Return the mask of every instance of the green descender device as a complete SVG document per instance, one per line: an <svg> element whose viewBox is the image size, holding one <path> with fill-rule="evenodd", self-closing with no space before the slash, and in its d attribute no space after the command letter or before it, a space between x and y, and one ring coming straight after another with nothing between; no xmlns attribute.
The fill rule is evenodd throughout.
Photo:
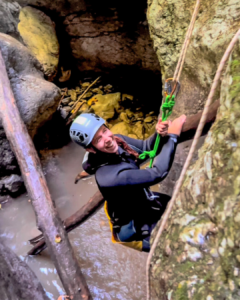
<svg viewBox="0 0 240 300"><path fill-rule="evenodd" d="M166 97L165 101L162 105L161 107L162 115L162 122L167 120L168 118L172 113L173 108L175 104L175 99L180 88L180 83L179 81L175 83L174 87L172 88L173 79L171 78L170 78L165 81L164 90L164 92ZM154 149L150 151L144 151L141 155L140 153L139 159L143 160L147 158L148 156L150 159L150 163L149 168L152 168L153 162L154 159L157 154L160 142L160 138L161 138L159 134L157 134L157 137L154 145Z"/></svg>

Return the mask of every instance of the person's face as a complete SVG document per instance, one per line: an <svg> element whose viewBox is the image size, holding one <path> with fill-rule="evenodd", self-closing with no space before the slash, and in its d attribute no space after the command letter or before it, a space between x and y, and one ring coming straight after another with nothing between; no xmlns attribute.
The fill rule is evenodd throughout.
<svg viewBox="0 0 240 300"><path fill-rule="evenodd" d="M107 153L116 153L118 150L118 146L113 134L108 128L103 125L102 125L97 132L94 137L92 141L92 145L97 149L100 151Z"/></svg>

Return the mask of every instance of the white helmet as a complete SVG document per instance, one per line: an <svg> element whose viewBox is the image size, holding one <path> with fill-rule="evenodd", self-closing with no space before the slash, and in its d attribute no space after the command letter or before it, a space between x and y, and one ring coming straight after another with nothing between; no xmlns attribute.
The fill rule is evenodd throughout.
<svg viewBox="0 0 240 300"><path fill-rule="evenodd" d="M83 113L76 118L72 124L70 128L70 136L72 140L81 146L85 148L87 148L91 142L99 128L105 123L105 120L98 116L92 113Z"/></svg>

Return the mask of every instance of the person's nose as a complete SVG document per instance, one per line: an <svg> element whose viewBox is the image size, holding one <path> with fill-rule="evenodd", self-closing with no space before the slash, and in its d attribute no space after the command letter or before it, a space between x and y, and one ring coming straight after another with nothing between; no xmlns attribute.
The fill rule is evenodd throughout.
<svg viewBox="0 0 240 300"><path fill-rule="evenodd" d="M105 137L105 142L107 145L111 143L112 139L111 140L111 135L110 137L109 135Z"/></svg>

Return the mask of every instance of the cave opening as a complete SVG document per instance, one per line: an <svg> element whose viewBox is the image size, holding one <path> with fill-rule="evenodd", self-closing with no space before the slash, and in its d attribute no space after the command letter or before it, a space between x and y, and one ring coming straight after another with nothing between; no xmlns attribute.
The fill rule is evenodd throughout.
<svg viewBox="0 0 240 300"><path fill-rule="evenodd" d="M151 41L146 17L147 1L133 1L130 6L127 1L111 1L105 0L100 3L94 0L87 1L80 1L82 5L78 6L74 9L65 7L65 11L61 13L56 10L51 10L47 7L39 7L43 12L51 18L55 25L56 33L59 44L59 61L57 74L53 81L61 89L75 90L84 83L93 81L100 75L100 79L93 88L113 86L107 93L119 93L123 95L130 95L132 100L121 101L122 110L115 113L113 117L108 119L107 122L114 125L121 121L120 113L127 110L134 114L142 113L142 120L137 120L143 124L143 135L137 138L147 138L150 132L143 120L150 115L154 116L153 122L156 122L162 99L162 86L160 66ZM35 144L38 149L62 147L69 141L68 129L58 110L50 121L40 128L35 139ZM84 99L87 101L91 99L92 95ZM134 122L131 122L130 126L134 126ZM90 111L94 111L93 105ZM32 6L38 9L38 6Z"/></svg>

